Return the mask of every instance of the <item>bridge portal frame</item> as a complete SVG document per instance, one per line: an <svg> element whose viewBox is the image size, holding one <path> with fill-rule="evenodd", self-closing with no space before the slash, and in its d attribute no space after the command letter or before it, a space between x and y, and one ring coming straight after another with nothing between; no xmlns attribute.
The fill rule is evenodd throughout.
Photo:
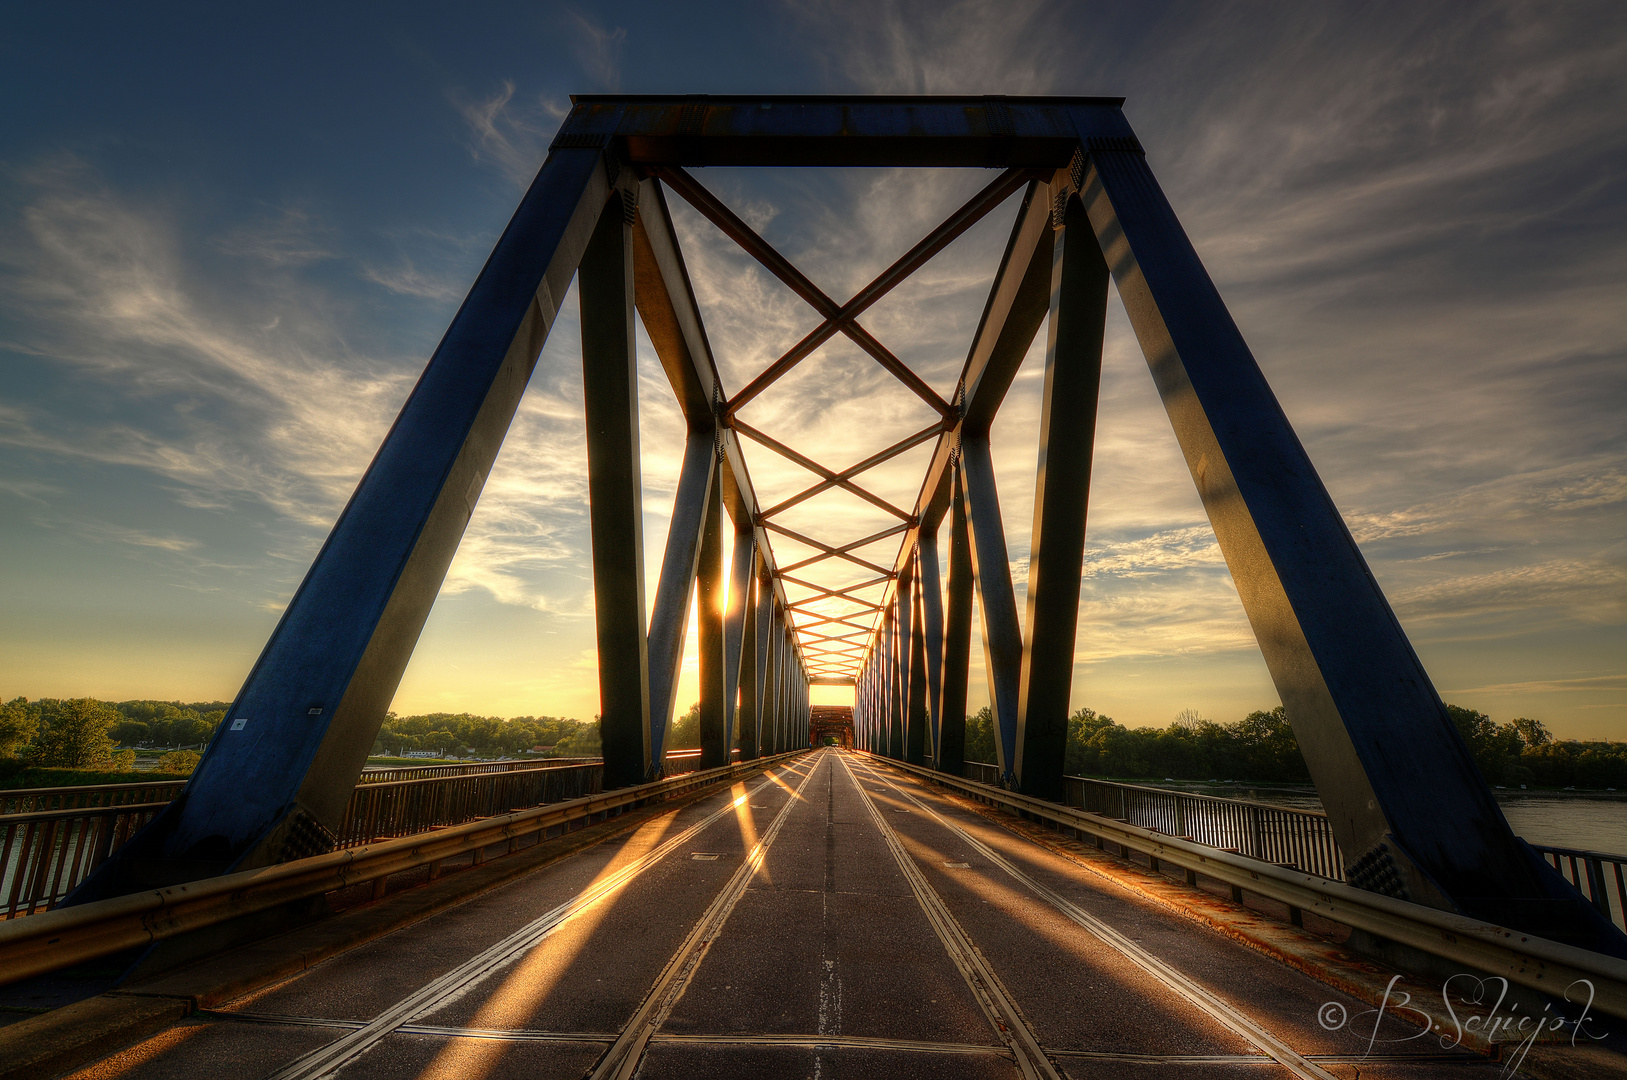
<svg viewBox="0 0 1627 1080"><path fill-rule="evenodd" d="M757 504L739 447L741 435L786 450L736 418L736 411L831 336L844 333L939 413L941 424L904 442L937 441L915 508L889 507L841 473L808 463L822 478L899 515L900 554L888 569L839 548L812 541L821 554L871 567L886 591L854 678L858 745L959 772L973 596L978 602L1003 781L1034 796L1060 796L1107 288L1111 276L1142 348L1252 627L1358 886L1532 930L1608 940L1585 916L1565 917L1574 892L1511 833L1435 690L1153 175L1117 98L891 98L577 96L543 166L288 608L181 798L76 893L77 901L321 852L402 675L572 277L579 274L598 645L607 785L635 783L661 771L691 595L701 590L703 766L728 755L731 687L751 688L752 751L774 754L806 741L809 681L831 679L853 655L836 635L804 643L783 586L794 567L776 568L769 533L791 534ZM846 305L829 298L685 171L706 165L982 167L1005 170L981 194ZM976 220L1020 189L1023 200L953 398L942 398L858 325L856 316ZM667 209L664 188L677 192L823 315L822 325L733 398L724 394ZM1026 626L1017 611L988 444L989 427L1042 321L1049 324ZM688 422L688 441L652 618L645 629L633 311L639 312ZM717 603L724 575L755 583L755 610ZM947 603L939 603L935 536L950 517ZM732 548L720 534L725 511L736 528ZM740 656L755 654L755 670L741 679Z"/></svg>

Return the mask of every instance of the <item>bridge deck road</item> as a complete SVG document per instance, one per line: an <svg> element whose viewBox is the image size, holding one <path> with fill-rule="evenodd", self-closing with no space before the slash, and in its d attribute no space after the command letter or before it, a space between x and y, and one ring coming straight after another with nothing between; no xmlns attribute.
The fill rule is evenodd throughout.
<svg viewBox="0 0 1627 1080"><path fill-rule="evenodd" d="M75 1074L83 1077L160 1078L584 1077L1153 1077L1492 1077L1500 1067L1465 1052L1443 1053L1414 1029L1386 1017L1369 1047L1370 1024L1328 1032L1317 1022L1318 1006L1335 1001L1354 1017L1367 1006L1145 901L866 756L826 748L754 778L312 968L286 983L196 1017Z"/></svg>

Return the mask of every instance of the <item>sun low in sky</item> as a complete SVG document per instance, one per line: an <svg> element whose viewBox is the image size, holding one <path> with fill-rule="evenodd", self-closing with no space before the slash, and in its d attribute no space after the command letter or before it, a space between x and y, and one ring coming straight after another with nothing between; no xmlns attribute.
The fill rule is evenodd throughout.
<svg viewBox="0 0 1627 1080"><path fill-rule="evenodd" d="M672 5L509 5L165 13L108 4L94 18L41 5L12 16L0 48L0 86L10 104L0 148L0 695L231 699L538 166L573 93L1120 94L1153 168L1443 697L1502 719L1531 715L1563 737L1627 738L1627 97L1627 11L1606 2L1538 12L1526 6L1013 3L767 3L680 12ZM1110 304L1072 701L1132 725L1165 725L1185 708L1226 721L1277 700L1143 359L1115 297ZM598 712L576 297L562 309L393 708L588 717ZM841 302L993 177L988 171L703 169L694 175ZM741 420L840 470L932 421L930 410L854 347L835 339L740 412ZM1012 198L864 316L865 326L940 394L950 396L1017 206ZM727 392L734 393L819 321L819 317L675 197L669 200ZM1043 333L993 427L996 473L1020 604L1032 518ZM639 353L648 595L652 600L682 450L683 422L647 339ZM857 539L890 523L882 510L836 490L787 512L786 527ZM746 459L764 506L796 493L815 477L749 441ZM913 504L930 443L866 475L866 488L904 508ZM679 708L696 696L692 639ZM812 553L776 537L782 565ZM972 708L986 699L974 648ZM865 554L889 566L896 538Z"/></svg>

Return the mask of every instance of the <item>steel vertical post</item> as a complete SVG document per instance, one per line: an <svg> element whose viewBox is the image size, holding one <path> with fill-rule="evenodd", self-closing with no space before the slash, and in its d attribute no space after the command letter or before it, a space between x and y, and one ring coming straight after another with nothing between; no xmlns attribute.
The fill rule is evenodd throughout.
<svg viewBox="0 0 1627 1080"><path fill-rule="evenodd" d="M995 731L997 758L1003 784L1013 784L1014 774L1018 692L1022 659L1022 642L988 439L962 432L960 468L969 534L973 575L983 626L983 639Z"/></svg>
<svg viewBox="0 0 1627 1080"><path fill-rule="evenodd" d="M924 639L925 684L928 719L928 743L926 757L936 769L940 760L943 681L944 618L936 529L922 529L917 542L917 578L921 599L920 618Z"/></svg>
<svg viewBox="0 0 1627 1080"><path fill-rule="evenodd" d="M737 654L738 688L737 739L743 761L760 757L759 730L759 684L757 657L757 642L759 634L757 591L759 586L758 569L760 558L753 543L752 556L740 588L742 631ZM731 592L731 610L735 593Z"/></svg>
<svg viewBox="0 0 1627 1080"><path fill-rule="evenodd" d="M760 754L772 754L772 679L770 666L773 632L774 593L772 580L766 575L766 565L760 568L757 586L756 637L754 644L756 663L756 688L757 701L756 716L757 738Z"/></svg>
<svg viewBox="0 0 1627 1080"><path fill-rule="evenodd" d="M725 714L725 751L739 746L745 759L745 738L738 719L746 618L751 604L750 592L755 573L757 555L755 534L749 527L736 530L729 576L729 589L723 629L724 635L723 651L724 675L723 698Z"/></svg>
<svg viewBox="0 0 1627 1080"><path fill-rule="evenodd" d="M715 508L713 487L717 482L717 465L713 432L692 430L688 436L654 607L651 615L649 637L652 750L652 776L664 768L667 735L672 724L688 619L709 508Z"/></svg>
<svg viewBox="0 0 1627 1080"><path fill-rule="evenodd" d="M721 482L711 485L703 528L697 576L697 624L699 672L699 732L701 748L700 768L715 768L728 764L730 746L727 722L724 634L724 583L725 579Z"/></svg>
<svg viewBox="0 0 1627 1080"><path fill-rule="evenodd" d="M1016 771L1022 793L1059 802L1065 800L1064 772L1095 425L1110 274L1081 202L1064 190L1063 228L1053 247L1052 294L1046 355L1025 627L1018 699Z"/></svg>
<svg viewBox="0 0 1627 1080"><path fill-rule="evenodd" d="M964 771L965 727L973 615L974 585L968 524L965 509L964 487L957 458L951 472L951 488L949 558L943 651L943 668L940 713L940 741L936 748L938 769L960 777Z"/></svg>
<svg viewBox="0 0 1627 1080"><path fill-rule="evenodd" d="M589 498L605 787L612 788L644 782L652 763L642 538L642 519L631 230L619 201L605 207L578 272L583 358L583 391L587 425Z"/></svg>
<svg viewBox="0 0 1627 1080"><path fill-rule="evenodd" d="M910 578L907 600L911 616L908 640L909 674L903 758L906 762L919 765L924 763L929 722L926 647L926 634L923 626L921 585L918 574Z"/></svg>
<svg viewBox="0 0 1627 1080"><path fill-rule="evenodd" d="M912 694L913 607L911 600L913 589L913 570L907 562L898 579L894 596L893 609L896 613L895 628L895 674L897 679L895 693L896 724L893 735L891 756L901 760L906 758Z"/></svg>

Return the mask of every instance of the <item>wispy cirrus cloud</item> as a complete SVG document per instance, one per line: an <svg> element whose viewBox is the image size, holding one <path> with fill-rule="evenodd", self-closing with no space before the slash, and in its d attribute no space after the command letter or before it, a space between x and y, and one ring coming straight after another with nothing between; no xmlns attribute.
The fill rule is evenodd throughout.
<svg viewBox="0 0 1627 1080"><path fill-rule="evenodd" d="M530 183L546 157L548 145L569 108L569 104L544 95L516 100L516 83L505 79L499 90L482 97L470 97L460 91L451 93L451 101L466 124L469 135L467 145L472 158L491 165L512 185L522 187Z"/></svg>
<svg viewBox="0 0 1627 1080"><path fill-rule="evenodd" d="M253 299L222 296L205 285L206 272L190 260L164 211L123 200L78 162L59 161L24 176L17 192L25 201L5 257L7 291L25 326L23 346L62 378L88 380L87 389L122 394L127 407L110 416L55 410L43 403L9 410L1 438L11 444L55 455L145 470L195 494L201 504L261 500L280 514L311 527L327 523L366 461L408 386L406 371L347 347L331 299L278 271L303 260L272 258L273 272L255 283Z"/></svg>

